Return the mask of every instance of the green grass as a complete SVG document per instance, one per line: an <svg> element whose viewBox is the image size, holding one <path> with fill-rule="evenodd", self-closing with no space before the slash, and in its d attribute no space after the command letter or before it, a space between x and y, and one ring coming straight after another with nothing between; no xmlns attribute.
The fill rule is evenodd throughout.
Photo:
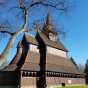
<svg viewBox="0 0 88 88"><path fill-rule="evenodd" d="M68 86L66 87L56 87L59 88L88 88L88 86Z"/></svg>
<svg viewBox="0 0 88 88"><path fill-rule="evenodd" d="M63 87L66 88L88 88L88 86L72 86L70 87Z"/></svg>

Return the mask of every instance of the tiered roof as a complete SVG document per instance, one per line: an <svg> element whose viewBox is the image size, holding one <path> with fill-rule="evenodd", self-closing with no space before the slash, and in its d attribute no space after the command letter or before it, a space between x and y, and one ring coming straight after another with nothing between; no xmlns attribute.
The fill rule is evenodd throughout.
<svg viewBox="0 0 88 88"><path fill-rule="evenodd" d="M52 22L51 16L49 14L46 16L46 20L44 24L43 31L49 33L50 32L56 35L57 35L57 33L55 27Z"/></svg>
<svg viewBox="0 0 88 88"><path fill-rule="evenodd" d="M46 59L47 57L46 66L46 71L51 71L56 72L67 73L82 74L74 65L71 61L67 58L62 57L53 55L51 54L47 54ZM18 64L20 59L26 59L25 60L25 61L21 68L21 70L36 71L40 71L40 67L39 63L40 59L40 55L41 54L37 53L30 52L30 49L29 49L26 57L24 58L23 58L21 54L23 53L18 52L15 57L11 64L4 69L2 70L5 71L13 71L17 69L17 64ZM58 42L57 44L57 42L55 43L46 38L44 34L40 32L38 32L40 37L42 38L45 44L50 46L53 47L54 47L61 50L67 51L63 46L62 44ZM26 38L27 42L27 43L31 44L30 43L35 45L39 45L39 44L36 39L30 36L31 35L26 35L26 33L24 37Z"/></svg>
<svg viewBox="0 0 88 88"><path fill-rule="evenodd" d="M46 33L51 32L56 35L57 34L55 30L54 29L54 28L50 22L50 19L48 14L47 18L46 23L45 23L43 31L38 30L37 33L36 37L35 38L27 34L25 34L22 41L19 45L16 56L15 57L10 64L10 65L3 69L3 71L14 71L18 69L19 68L20 70L33 71L40 71L40 59L43 59L41 58L40 57L40 52L36 52L30 51L30 44L32 44L36 46L40 46L40 45L44 44L44 46L48 46L55 48L62 51L66 52L68 51L63 45L60 41L53 41L48 38L46 34ZM46 67L45 70L48 71L58 72L65 73L81 74L82 74L75 66L68 58L69 57L62 57L50 54L47 54L46 52L46 58L45 56L46 61L46 65L45 63ZM43 47L43 46L41 47L42 49ZM42 39L42 43L41 41ZM38 48L39 50L39 47Z"/></svg>
<svg viewBox="0 0 88 88"><path fill-rule="evenodd" d="M54 42L55 41L53 41L49 39L48 40L48 36L47 38L46 36L43 32L39 31L39 33L38 31L39 35L47 46L51 46L51 47L59 49L59 50L68 51L59 40Z"/></svg>

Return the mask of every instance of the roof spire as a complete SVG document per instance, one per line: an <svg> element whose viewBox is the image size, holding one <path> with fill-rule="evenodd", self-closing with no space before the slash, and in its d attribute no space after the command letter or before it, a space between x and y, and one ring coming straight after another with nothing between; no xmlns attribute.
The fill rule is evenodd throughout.
<svg viewBox="0 0 88 88"><path fill-rule="evenodd" d="M48 13L46 17L46 18L43 30L49 33L50 32L55 33L53 34L57 34L57 33L53 24L52 21L51 15Z"/></svg>
<svg viewBox="0 0 88 88"><path fill-rule="evenodd" d="M51 19L51 15L48 13L46 17L46 25L51 25L52 24L51 21L52 23Z"/></svg>

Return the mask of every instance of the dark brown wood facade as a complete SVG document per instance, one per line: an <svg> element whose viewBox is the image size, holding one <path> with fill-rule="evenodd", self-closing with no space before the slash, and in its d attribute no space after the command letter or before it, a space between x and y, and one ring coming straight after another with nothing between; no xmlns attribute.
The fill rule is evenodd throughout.
<svg viewBox="0 0 88 88"><path fill-rule="evenodd" d="M59 84L58 85L63 83L68 84L68 82L67 82L69 79L73 81L72 82L71 84L85 84L85 75L78 70L72 63L68 58L60 57L62 56L57 56L50 54L47 53L47 46L48 46L59 49L63 51L67 52L67 51L61 43L50 41L52 40L47 39L47 37L42 32L38 31L38 32L35 39L29 35L24 35L22 42L19 43L17 53L16 55L10 64L0 72L0 86L4 85L8 86L7 85L13 86L13 88L25 88L30 87L28 88L32 88L32 85L34 86L33 88L44 88L55 85ZM31 46L32 45L33 45L37 47L38 52L34 52L30 50ZM34 85L33 82L30 81L34 81ZM27 87L23 87L26 86L28 86ZM1 88L6 88L4 87L3 87Z"/></svg>

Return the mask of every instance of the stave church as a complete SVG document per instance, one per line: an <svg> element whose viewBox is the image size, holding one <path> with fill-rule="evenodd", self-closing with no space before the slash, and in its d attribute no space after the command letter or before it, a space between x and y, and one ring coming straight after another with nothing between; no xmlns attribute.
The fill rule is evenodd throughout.
<svg viewBox="0 0 88 88"><path fill-rule="evenodd" d="M52 23L51 22L49 15L48 14L46 18L47 18L45 23L44 24L43 30L37 30L36 36L34 37L33 37L26 33L24 35L22 41L20 41L17 47L17 52L15 56L12 60L10 64L6 67L0 71L0 88L36 88L53 88L56 86L63 85L80 84L85 84L85 74L79 71L77 67L72 63L67 54L68 54L68 51L61 42L61 41L57 39L57 37L58 33L54 30L54 27Z"/></svg>

